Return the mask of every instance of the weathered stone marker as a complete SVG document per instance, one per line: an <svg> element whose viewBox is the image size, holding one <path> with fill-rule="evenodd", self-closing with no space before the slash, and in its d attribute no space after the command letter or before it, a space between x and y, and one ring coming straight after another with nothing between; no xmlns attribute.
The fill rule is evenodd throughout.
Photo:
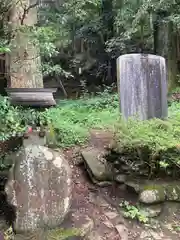
<svg viewBox="0 0 180 240"><path fill-rule="evenodd" d="M69 166L63 155L58 151L54 151L42 145L44 140L37 135L39 134L33 133L29 137L29 139L25 139L22 149L20 149L14 157L15 163L10 175L9 181L6 187L8 198L11 203L16 206L17 212L17 216L15 224L15 228L17 232L21 232L32 231L41 228L47 227L51 228L56 227L62 222L69 209L71 201L71 191L72 187L71 176L71 171Z"/></svg>
<svg viewBox="0 0 180 240"><path fill-rule="evenodd" d="M120 56L117 60L117 76L118 86L120 98L120 104L121 112L124 118L127 119L134 116L141 120L144 120L152 118L162 118L162 119L167 117L167 94L166 71L166 66L165 59L159 56L148 54L128 54Z"/></svg>

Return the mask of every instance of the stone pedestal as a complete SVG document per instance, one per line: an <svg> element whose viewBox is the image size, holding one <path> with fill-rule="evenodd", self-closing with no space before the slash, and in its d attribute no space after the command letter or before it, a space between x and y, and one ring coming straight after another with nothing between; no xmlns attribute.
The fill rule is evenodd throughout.
<svg viewBox="0 0 180 240"><path fill-rule="evenodd" d="M15 228L17 232L22 231L32 231L38 228L57 227L63 220L69 209L71 200L71 189L72 185L70 168L62 153L50 149L42 145L38 144L38 134L33 136L33 138L25 139L23 146L15 156L15 162L10 175L9 181L6 187L6 191L10 202L16 206L17 210L17 216L15 224Z"/></svg>
<svg viewBox="0 0 180 240"><path fill-rule="evenodd" d="M166 68L165 59L159 56L147 54L128 54L120 56L117 60L117 77L120 99L120 107L122 115L126 119L130 117L136 117L141 120L144 120L152 118L163 118L167 117L167 93L166 72Z"/></svg>

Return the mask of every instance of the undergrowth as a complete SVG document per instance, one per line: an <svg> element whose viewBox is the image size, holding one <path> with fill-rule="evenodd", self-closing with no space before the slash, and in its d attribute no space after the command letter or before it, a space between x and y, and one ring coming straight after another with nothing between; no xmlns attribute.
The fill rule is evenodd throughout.
<svg viewBox="0 0 180 240"><path fill-rule="evenodd" d="M82 98L78 100L68 100L60 101L56 107L48 110L44 113L36 113L33 111L27 110L27 112L21 109L11 107L5 98L1 103L1 128L0 139L6 139L19 132L23 132L25 127L28 125L38 121L40 124L45 125L50 123L52 131L54 135L54 139L53 139L55 146L64 147L70 147L76 145L84 144L89 139L89 133L91 129L111 129L114 133L114 139L116 143L113 150L118 150L118 154L124 157L126 164L134 171L145 174L150 175L155 175L161 169L169 174L174 174L174 170L180 169L180 113L180 103L174 101L169 108L169 116L166 120L154 119L145 121L141 121L130 119L126 122L123 121L119 112L119 103L117 94L110 94L107 90L94 98ZM15 133L12 131L15 126ZM180 175L180 170L178 174Z"/></svg>
<svg viewBox="0 0 180 240"><path fill-rule="evenodd" d="M89 135L89 130L93 128L102 129L106 129L111 128L118 121L119 115L118 103L118 99L117 95L111 95L107 94L103 95L95 98L74 100L75 101L68 100L64 101L60 101L57 107L49 110L49 115L51 116L52 122L56 137L56 145L63 147L69 147L77 144L77 145L85 143L88 139Z"/></svg>
<svg viewBox="0 0 180 240"><path fill-rule="evenodd" d="M169 115L166 120L154 119L145 121L141 121L130 119L125 123L120 116L119 109L118 96L106 93L94 98L88 98L71 101L61 101L56 108L50 109L48 113L51 119L55 134L56 144L61 147L70 147L70 146L83 144L88 140L90 129L111 129L114 133L115 146L113 150L118 151L118 154L121 155L119 162L120 166L122 163L122 156L124 156L125 162L130 169L130 172L136 172L139 174L151 177L162 173L166 175L180 176L180 125L180 103L173 102L169 108Z"/></svg>
<svg viewBox="0 0 180 240"><path fill-rule="evenodd" d="M127 124L120 120L118 97L117 94L111 95L106 92L95 98L73 100L68 100L60 101L56 108L52 108L49 112L55 132L57 142L56 143L58 146L67 147L86 142L89 136L89 130L93 128L96 129L105 129L109 128L117 132L116 137L119 133L121 136L119 140L123 146L136 144L139 142L140 145L151 145L151 147L155 152L160 149L173 146L178 143L180 113L179 115L180 103L172 103L169 109L170 118L166 121L162 121L158 119L142 122L133 120L129 120Z"/></svg>
<svg viewBox="0 0 180 240"><path fill-rule="evenodd" d="M122 159L129 167L131 172L138 174L145 175L151 178L151 177L160 175L171 176L176 177L180 175L180 108L180 104L173 103L169 109L169 116L165 121L158 119L153 119L145 121L141 121L130 119L126 122L121 121L116 124L115 129L115 134L114 136L115 140L114 151L118 152L119 156L119 165L122 165Z"/></svg>

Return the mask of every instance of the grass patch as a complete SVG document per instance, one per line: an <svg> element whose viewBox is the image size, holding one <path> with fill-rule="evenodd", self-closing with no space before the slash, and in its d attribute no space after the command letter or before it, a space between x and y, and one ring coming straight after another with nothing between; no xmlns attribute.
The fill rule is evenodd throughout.
<svg viewBox="0 0 180 240"><path fill-rule="evenodd" d="M63 101L59 102L58 106L49 110L49 114L53 122L53 128L55 129L55 133L58 146L65 147L69 147L77 144L81 144L85 143L88 139L89 135L89 130L93 128L101 129L105 129L112 128L119 118L118 99L117 95L111 95L107 95L88 99L82 99L71 101L72 100Z"/></svg>
<svg viewBox="0 0 180 240"><path fill-rule="evenodd" d="M147 177L168 176L175 177L180 176L180 103L174 102L169 108L169 116L167 120L154 119L143 121L129 119L126 123L121 118L119 112L118 96L106 94L96 98L91 99L82 99L74 101L63 101L59 103L57 107L50 110L49 113L53 121L53 128L54 126L58 146L63 147L68 147L85 143L89 137L89 129L112 129L114 132L114 136L116 144L113 150L117 153L115 157L116 165L119 160L119 168L125 163L128 167L130 173L139 174ZM122 158L124 162L122 164Z"/></svg>
<svg viewBox="0 0 180 240"><path fill-rule="evenodd" d="M85 143L88 139L90 129L115 129L117 142L124 148L130 148L137 146L141 148L147 146L154 154L158 151L168 148L172 148L179 143L180 130L179 126L180 122L180 103L173 103L169 108L169 117L167 121L163 121L159 119L154 119L147 121L140 121L130 120L126 123L120 119L118 97L117 95L112 95L105 93L98 97L94 98L74 100L68 100L60 101L57 107L49 110L49 114L52 119L58 146L63 147L68 147Z"/></svg>

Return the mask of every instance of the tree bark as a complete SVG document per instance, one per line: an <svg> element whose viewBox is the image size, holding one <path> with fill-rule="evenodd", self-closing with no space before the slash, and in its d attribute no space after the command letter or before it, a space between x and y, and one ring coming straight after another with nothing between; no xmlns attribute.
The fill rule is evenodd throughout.
<svg viewBox="0 0 180 240"><path fill-rule="evenodd" d="M35 5L35 2L27 0L19 0L21 1L16 1L11 9L9 17L9 21L11 30L11 39L10 41L11 51L9 55L9 64L10 86L8 87L15 88L43 88L43 78L41 68L40 50L39 49L38 43L34 41L32 33L30 33L30 29L37 23L37 9Z"/></svg>
<svg viewBox="0 0 180 240"><path fill-rule="evenodd" d="M168 50L168 60L167 64L168 68L168 90L170 91L178 85L177 81L178 67L177 50L177 37L178 39L177 33L174 29L173 24L174 23L170 22L168 28L169 39Z"/></svg>

